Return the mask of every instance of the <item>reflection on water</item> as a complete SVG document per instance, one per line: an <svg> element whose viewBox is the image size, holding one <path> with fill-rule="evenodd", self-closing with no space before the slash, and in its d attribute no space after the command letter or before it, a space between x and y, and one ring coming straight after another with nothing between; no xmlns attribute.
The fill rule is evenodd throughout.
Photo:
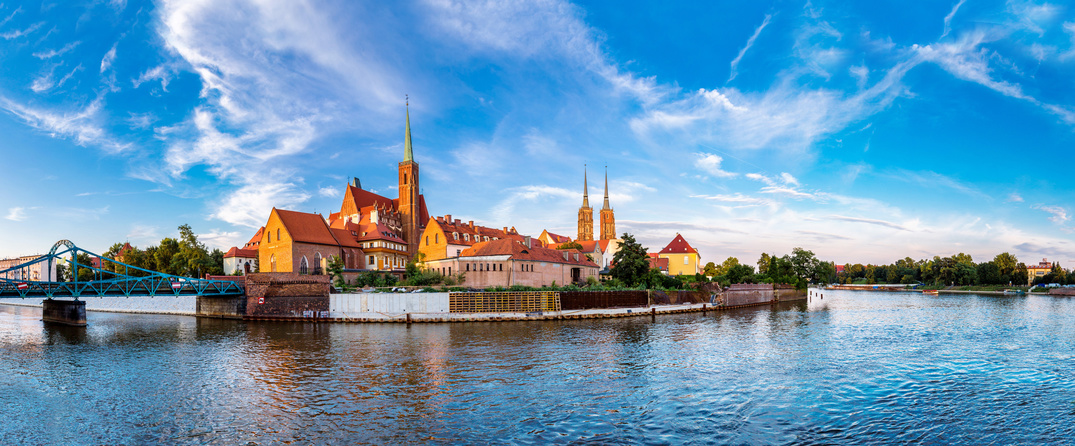
<svg viewBox="0 0 1075 446"><path fill-rule="evenodd" d="M938 443L1057 444L1075 439L1075 306L1070 299L1041 297L929 296L895 293L826 292L824 299L718 312L618 319L451 324L365 324L254 323L185 317L88 313L88 327L42 325L38 308L0 306L1 438L27 444L202 443L220 444L429 443L706 443L761 444Z"/></svg>

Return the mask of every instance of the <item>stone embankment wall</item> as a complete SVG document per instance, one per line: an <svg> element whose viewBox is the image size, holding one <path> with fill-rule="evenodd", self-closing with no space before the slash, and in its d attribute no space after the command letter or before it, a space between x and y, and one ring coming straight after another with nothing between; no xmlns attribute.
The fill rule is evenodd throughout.
<svg viewBox="0 0 1075 446"><path fill-rule="evenodd" d="M158 314L196 315L196 296L190 295L173 296L165 295L160 295L153 297L135 297L113 296L100 297L96 296L82 297L78 299L86 302L86 311L92 311L127 313ZM0 299L0 304L41 307L44 298L38 297L34 298L8 298Z"/></svg>
<svg viewBox="0 0 1075 446"><path fill-rule="evenodd" d="M723 290L722 297L722 305L730 307L752 305L775 301L775 294L772 284L733 284Z"/></svg>

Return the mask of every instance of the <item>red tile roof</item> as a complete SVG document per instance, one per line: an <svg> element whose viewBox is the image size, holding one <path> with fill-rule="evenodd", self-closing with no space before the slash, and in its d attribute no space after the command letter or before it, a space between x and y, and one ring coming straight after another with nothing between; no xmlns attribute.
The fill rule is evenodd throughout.
<svg viewBox="0 0 1075 446"><path fill-rule="evenodd" d="M553 249L557 249L562 246L570 243L579 245L583 248L579 252L592 253L596 252L599 248L598 241L574 241L576 242L555 243L548 245L548 248Z"/></svg>
<svg viewBox="0 0 1075 446"><path fill-rule="evenodd" d="M328 245L338 245L338 242L330 231L327 224L321 215L294 211L282 210L274 208L283 225L294 242L310 243Z"/></svg>
<svg viewBox="0 0 1075 446"><path fill-rule="evenodd" d="M570 242L572 239L566 236L556 234L546 231L550 239L555 243L563 243Z"/></svg>
<svg viewBox="0 0 1075 446"><path fill-rule="evenodd" d="M225 253L224 258L258 258L258 249L247 249L232 247Z"/></svg>
<svg viewBox="0 0 1075 446"><path fill-rule="evenodd" d="M473 246L462 251L460 258L467 257L501 255L509 255L512 260L533 261L575 265L598 268L597 264L587 259L585 255L575 250L568 250L562 251L533 245L529 248L523 244L511 239L502 239L493 241L477 243ZM575 260L575 254L578 254L578 260ZM567 259L564 258L567 253Z"/></svg>
<svg viewBox="0 0 1075 446"><path fill-rule="evenodd" d="M665 247L658 254L694 253L698 254L698 251L691 246L680 234L677 234L675 238Z"/></svg>
<svg viewBox="0 0 1075 446"><path fill-rule="evenodd" d="M259 245L262 238L265 227L261 226L257 231L255 235L244 245L244 248L248 248L255 247L255 249Z"/></svg>
<svg viewBox="0 0 1075 446"><path fill-rule="evenodd" d="M497 229L476 225L471 226L472 222L468 223L462 222L458 219L449 221L446 216L433 218L428 224L437 224L445 234L449 244L470 246L484 241L487 236L490 241L497 239L509 239L521 242L525 241L525 236L519 234L515 228ZM458 239L451 238L455 232L460 234ZM464 239L463 234L470 235Z"/></svg>

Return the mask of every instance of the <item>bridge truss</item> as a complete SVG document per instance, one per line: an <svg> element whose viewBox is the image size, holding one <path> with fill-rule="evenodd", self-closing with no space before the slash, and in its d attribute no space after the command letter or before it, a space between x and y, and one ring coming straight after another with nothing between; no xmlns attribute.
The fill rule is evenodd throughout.
<svg viewBox="0 0 1075 446"><path fill-rule="evenodd" d="M0 271L0 298L71 297L77 299L84 296L175 296L188 295L211 296L242 295L244 291L241 282L226 280L208 280L161 273L130 265L86 251L67 240L61 240L54 245L48 254L35 259ZM36 265L46 266L45 281L28 280L26 272ZM57 265L69 266L71 281L61 281L51 276ZM101 259L98 265L79 264L78 257L80 253ZM94 280L78 282L79 270L88 270L94 271ZM107 264L112 270L103 269Z"/></svg>

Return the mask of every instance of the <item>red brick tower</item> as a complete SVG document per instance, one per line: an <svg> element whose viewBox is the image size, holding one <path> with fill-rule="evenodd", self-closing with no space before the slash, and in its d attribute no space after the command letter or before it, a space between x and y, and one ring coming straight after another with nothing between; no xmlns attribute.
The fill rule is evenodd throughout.
<svg viewBox="0 0 1075 446"><path fill-rule="evenodd" d="M407 106L406 128L405 132L404 159L398 166L399 172L399 211L402 215L403 237L407 243L409 255L413 257L418 250L418 244L420 224L419 218L420 212L419 193L420 189L419 182L419 165L413 159L411 132L409 122L409 100Z"/></svg>

